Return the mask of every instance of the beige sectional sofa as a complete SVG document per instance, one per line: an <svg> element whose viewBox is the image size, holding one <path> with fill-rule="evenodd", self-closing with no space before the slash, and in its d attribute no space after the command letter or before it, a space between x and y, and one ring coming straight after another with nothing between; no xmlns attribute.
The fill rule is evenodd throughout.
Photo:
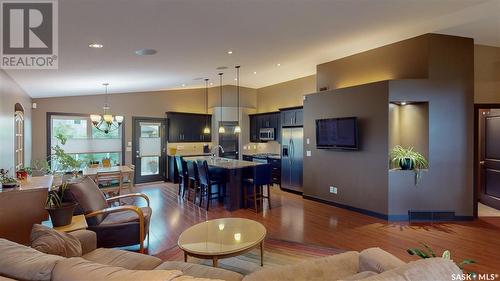
<svg viewBox="0 0 500 281"><path fill-rule="evenodd" d="M53 255L45 254L34 249L0 238L0 281L11 280L68 281L87 281L110 280L116 281L139 280L169 280L180 281L216 279L233 281L292 280L353 280L376 281L380 280L403 281L423 281L452 280L452 276L463 273L454 263L440 258L421 260L405 263L392 255L378 248L370 248L359 253L353 251L317 259L308 260L299 264L284 266L264 268L245 277L237 273L217 268L175 261L162 261L156 257L115 249L96 249L96 241L95 234L90 231L83 230L71 233L82 243L82 256L69 258Z"/></svg>

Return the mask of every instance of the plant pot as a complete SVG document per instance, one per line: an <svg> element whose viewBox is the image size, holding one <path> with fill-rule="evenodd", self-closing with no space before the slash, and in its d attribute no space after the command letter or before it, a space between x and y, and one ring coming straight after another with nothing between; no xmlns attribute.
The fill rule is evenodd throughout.
<svg viewBox="0 0 500 281"><path fill-rule="evenodd" d="M62 207L60 208L45 208L48 212L52 222L53 227L58 227L67 225L71 224L74 210L77 205L77 203L71 202L64 202L66 203L62 203Z"/></svg>
<svg viewBox="0 0 500 281"><path fill-rule="evenodd" d="M413 162L411 158L405 158L404 160L400 160L399 165L402 171L403 170L412 170L413 168Z"/></svg>
<svg viewBox="0 0 500 281"><path fill-rule="evenodd" d="M2 183L1 186L3 188L14 188L19 186L19 183Z"/></svg>

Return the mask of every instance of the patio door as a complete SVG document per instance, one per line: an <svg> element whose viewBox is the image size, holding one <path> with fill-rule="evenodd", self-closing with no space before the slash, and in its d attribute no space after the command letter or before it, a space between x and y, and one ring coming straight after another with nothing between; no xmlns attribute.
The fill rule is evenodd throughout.
<svg viewBox="0 0 500 281"><path fill-rule="evenodd" d="M166 155L165 142L166 138L165 133L165 119L159 118L155 118L133 117L133 127L132 162L135 166L135 183L141 183L157 181L164 181L166 177Z"/></svg>

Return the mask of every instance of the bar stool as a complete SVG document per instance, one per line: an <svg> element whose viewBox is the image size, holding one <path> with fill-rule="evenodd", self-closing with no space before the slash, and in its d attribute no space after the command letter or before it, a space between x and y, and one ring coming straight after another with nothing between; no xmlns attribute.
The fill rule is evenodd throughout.
<svg viewBox="0 0 500 281"><path fill-rule="evenodd" d="M194 191L193 201L195 204L198 191L199 183L199 179L198 174L197 165L195 161L187 161L187 169L188 179L187 186L188 190L187 199L189 202L191 191Z"/></svg>
<svg viewBox="0 0 500 281"><path fill-rule="evenodd" d="M217 178L212 177L208 167L207 161L203 160L197 160L197 167L199 179L200 189L200 195L199 206L201 207L204 195L206 198L206 210L208 211L211 199L224 199L225 182L221 178ZM214 186L217 186L217 192L212 191Z"/></svg>
<svg viewBox="0 0 500 281"><path fill-rule="evenodd" d="M178 195L182 196L183 198L184 194L184 193L187 188L188 179L187 170L187 165L185 161L184 162L181 156L175 156L176 168L177 166L179 182Z"/></svg>
<svg viewBox="0 0 500 281"><path fill-rule="evenodd" d="M252 200L253 202L255 212L259 212L259 203L263 208L263 199L267 197L269 209L271 209L270 188L271 183L272 185L272 168L270 164L262 164L254 166L253 171L253 177L243 179L244 193L243 191L244 199L244 205L246 209L248 200ZM267 196L263 195L263 186L267 186ZM249 190L249 186L253 192L249 195Z"/></svg>

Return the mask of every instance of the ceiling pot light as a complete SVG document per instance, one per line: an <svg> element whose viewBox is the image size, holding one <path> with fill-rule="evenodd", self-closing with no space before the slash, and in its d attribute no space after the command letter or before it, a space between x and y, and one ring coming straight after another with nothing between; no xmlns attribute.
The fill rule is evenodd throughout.
<svg viewBox="0 0 500 281"><path fill-rule="evenodd" d="M134 52L138 55L143 56L153 55L157 53L157 50L148 48L144 48L142 49L137 50Z"/></svg>
<svg viewBox="0 0 500 281"><path fill-rule="evenodd" d="M225 133L225 129L223 125L223 88L222 83L223 85L223 73L219 73L220 79L220 120L219 124L220 124L218 131L219 133L223 134Z"/></svg>
<svg viewBox="0 0 500 281"><path fill-rule="evenodd" d="M406 105L408 103L406 102L401 102L401 105Z"/></svg>
<svg viewBox="0 0 500 281"><path fill-rule="evenodd" d="M278 62L277 67L280 67L282 65L279 63Z"/></svg>
<svg viewBox="0 0 500 281"><path fill-rule="evenodd" d="M257 74L256 70L255 72L254 70L253 74Z"/></svg>
<svg viewBox="0 0 500 281"><path fill-rule="evenodd" d="M227 54L231 54L230 55L234 53L232 52L234 51L231 50L227 51Z"/></svg>
<svg viewBox="0 0 500 281"><path fill-rule="evenodd" d="M210 129L208 125L208 84L209 78L205 79L205 106L207 117L206 115L205 122L206 124L204 130L203 128L203 133L206 134L210 134Z"/></svg>
<svg viewBox="0 0 500 281"><path fill-rule="evenodd" d="M90 43L88 46L89 48L93 48L98 49L103 48L103 44L97 43Z"/></svg>
<svg viewBox="0 0 500 281"><path fill-rule="evenodd" d="M240 70L240 66L238 65L239 66L235 66L237 73L237 79L236 77L237 83L237 114L238 124L235 126L234 131L235 134L241 133L241 128L239 124L240 114L240 87L239 83L240 79L239 80Z"/></svg>

